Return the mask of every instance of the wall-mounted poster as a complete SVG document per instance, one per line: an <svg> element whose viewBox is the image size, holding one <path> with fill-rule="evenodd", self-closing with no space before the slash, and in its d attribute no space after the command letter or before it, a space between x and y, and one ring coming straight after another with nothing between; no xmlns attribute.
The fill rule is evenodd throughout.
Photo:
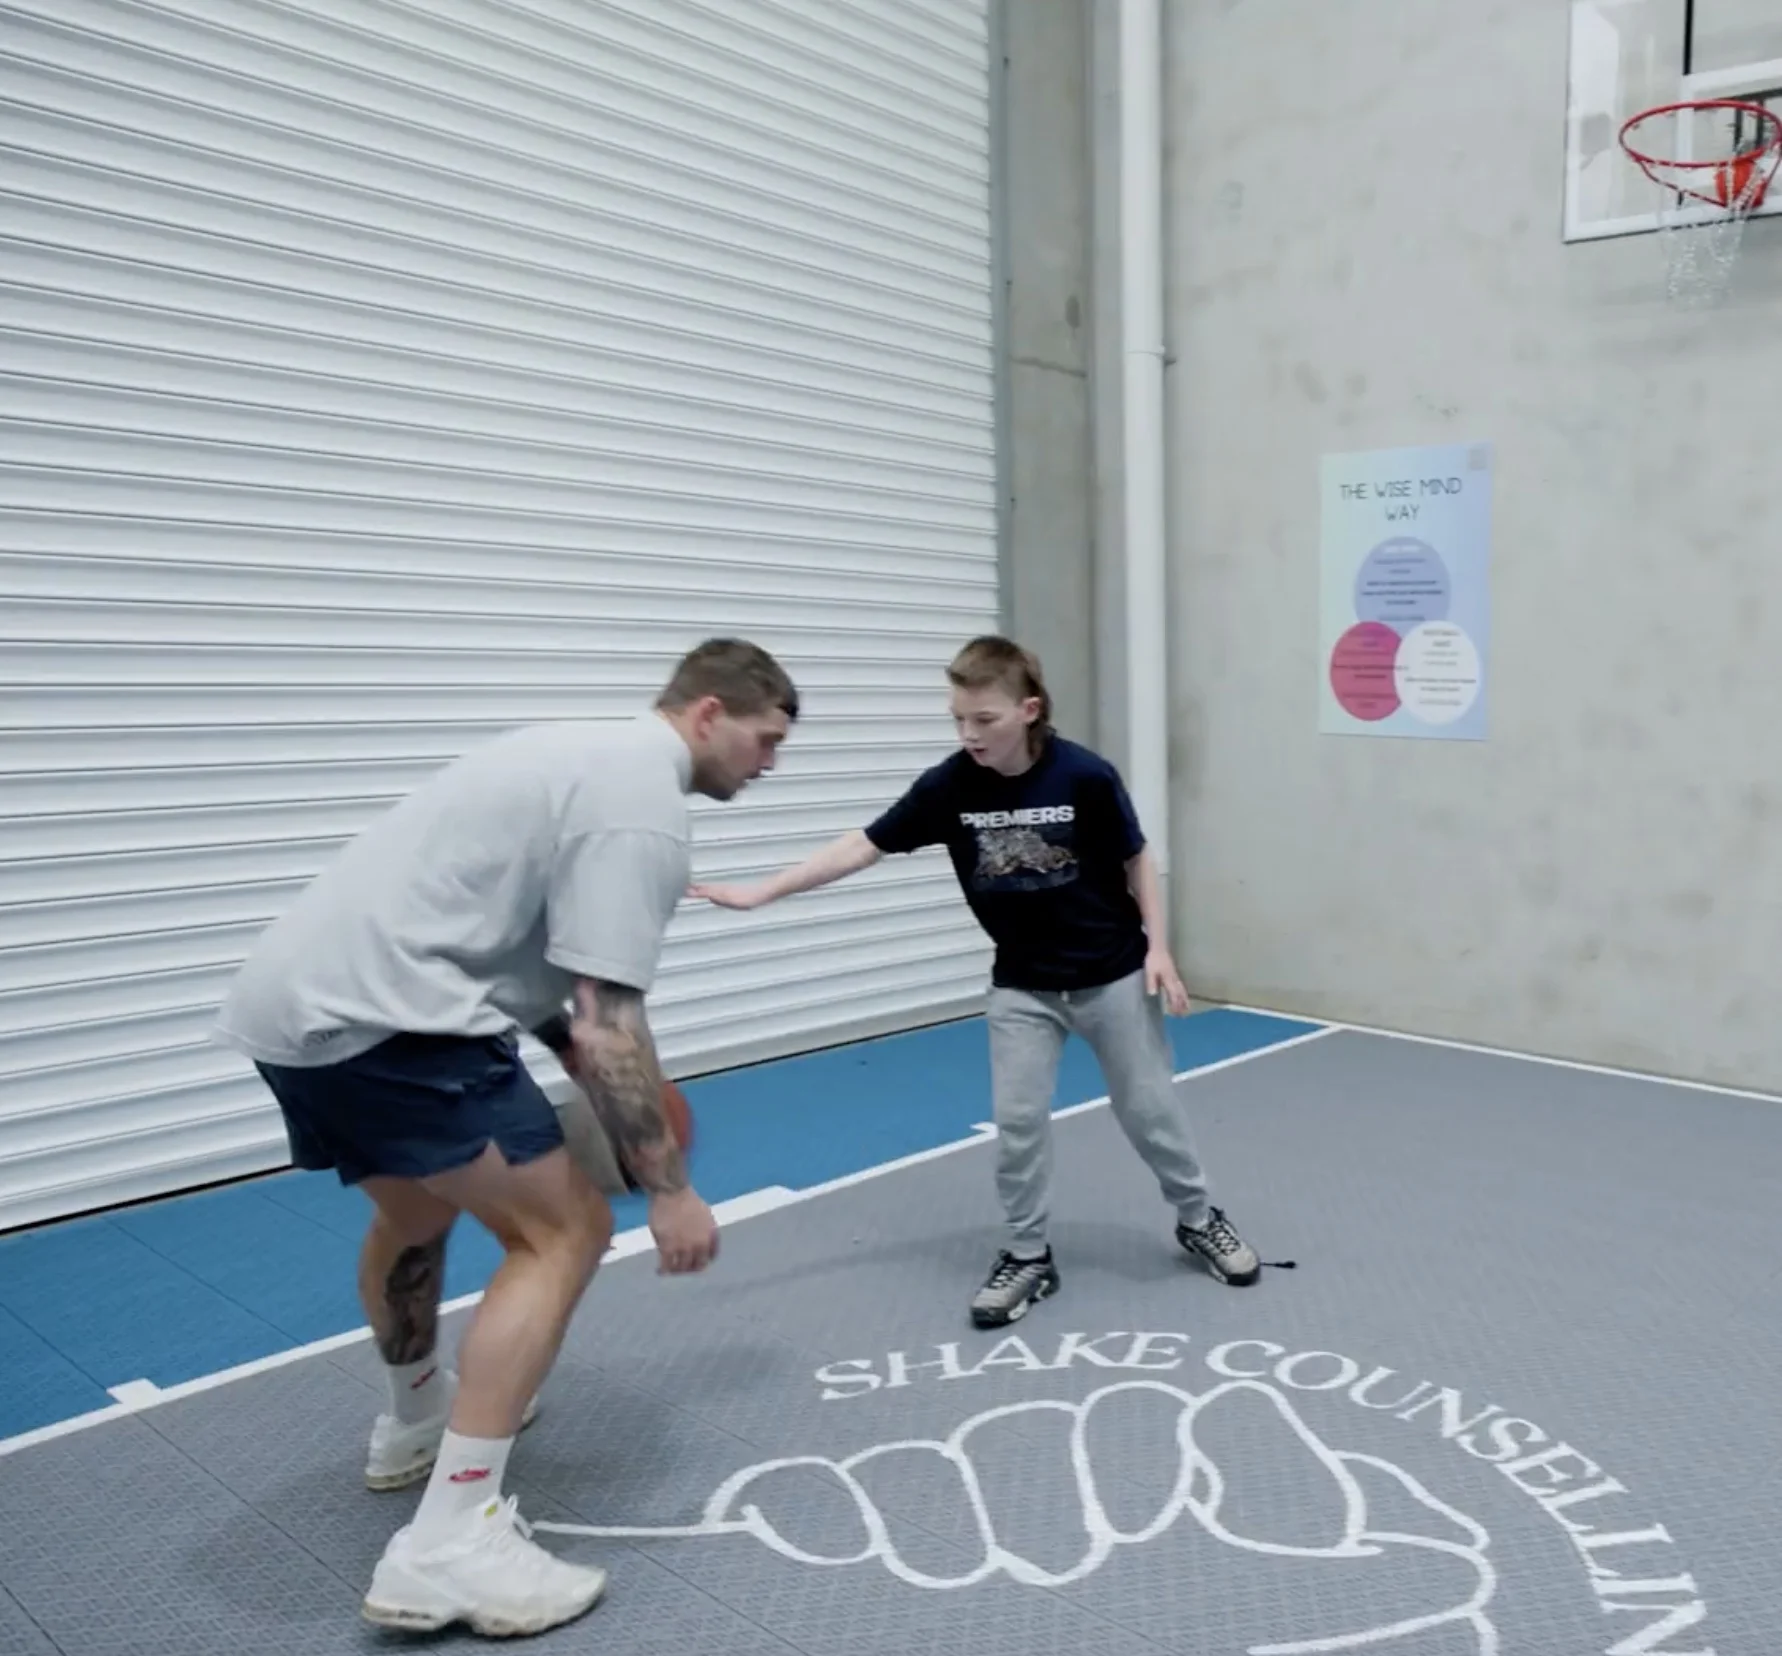
<svg viewBox="0 0 1782 1656"><path fill-rule="evenodd" d="M1482 740L1486 733L1485 678L1489 639L1489 567L1493 465L1490 445L1469 444L1325 456L1322 464L1320 729L1323 733Z"/></svg>

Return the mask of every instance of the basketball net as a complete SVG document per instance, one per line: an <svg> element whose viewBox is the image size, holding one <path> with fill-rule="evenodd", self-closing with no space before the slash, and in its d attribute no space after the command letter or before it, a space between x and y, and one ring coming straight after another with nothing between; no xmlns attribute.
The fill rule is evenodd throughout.
<svg viewBox="0 0 1782 1656"><path fill-rule="evenodd" d="M1782 161L1782 120L1762 105L1731 100L1707 100L1663 106L1634 116L1622 128L1619 141L1630 157L1666 194L1658 218L1666 258L1668 299L1681 308L1698 309L1718 305L1726 294L1751 215L1764 204Z"/></svg>

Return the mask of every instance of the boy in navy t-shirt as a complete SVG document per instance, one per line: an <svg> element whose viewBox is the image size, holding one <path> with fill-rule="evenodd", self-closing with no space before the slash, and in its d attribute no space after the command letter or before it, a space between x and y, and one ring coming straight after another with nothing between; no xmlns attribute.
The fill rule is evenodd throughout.
<svg viewBox="0 0 1782 1656"><path fill-rule="evenodd" d="M1115 1118L1177 1214L1176 1239L1221 1281L1246 1286L1259 1276L1260 1262L1208 1196L1206 1180L1175 1087L1164 1009L1185 1013L1189 1001L1167 948L1159 888L1136 814L1115 766L1050 728L1050 702L1036 658L1008 639L992 636L968 643L947 670L962 750L926 772L869 827L845 835L793 868L754 886L700 885L692 894L741 910L834 881L891 855L945 846L968 904L995 946L988 1011L997 1147L997 1187L1007 1218L1007 1238L970 1309L978 1327L1004 1326L1056 1291L1061 1283L1047 1236L1052 1158L1051 1107L1062 1048L1072 1030L1087 1040L1103 1069Z"/></svg>

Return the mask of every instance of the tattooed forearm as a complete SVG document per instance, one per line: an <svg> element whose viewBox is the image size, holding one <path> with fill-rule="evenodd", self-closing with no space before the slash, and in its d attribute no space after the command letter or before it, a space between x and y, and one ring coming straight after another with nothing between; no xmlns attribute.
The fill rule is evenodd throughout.
<svg viewBox="0 0 1782 1656"><path fill-rule="evenodd" d="M662 1073L644 1014L642 994L625 986L582 980L577 986L572 1041L579 1076L614 1150L641 1188L652 1195L676 1193L687 1188L688 1178L682 1153L667 1125L662 1106Z"/></svg>
<svg viewBox="0 0 1782 1656"><path fill-rule="evenodd" d="M438 1310L442 1291L447 1238L442 1236L431 1242L407 1248L397 1258L384 1281L383 1294L386 1316L377 1332L379 1349L385 1361L393 1366L418 1362L432 1353L436 1345Z"/></svg>

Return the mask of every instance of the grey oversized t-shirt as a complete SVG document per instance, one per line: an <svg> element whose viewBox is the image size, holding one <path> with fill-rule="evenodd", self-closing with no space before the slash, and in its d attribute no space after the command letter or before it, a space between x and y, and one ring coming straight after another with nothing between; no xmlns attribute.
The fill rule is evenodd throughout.
<svg viewBox="0 0 1782 1656"><path fill-rule="evenodd" d="M611 980L648 992L656 976L663 934L688 883L690 753L674 727L653 712L631 721L554 723L510 732L452 762L367 827L260 937L226 997L214 1031L219 1040L255 1059L281 1065L316 1067L366 1051L393 1032L483 1035L536 1024L564 1007L578 975Z"/></svg>

